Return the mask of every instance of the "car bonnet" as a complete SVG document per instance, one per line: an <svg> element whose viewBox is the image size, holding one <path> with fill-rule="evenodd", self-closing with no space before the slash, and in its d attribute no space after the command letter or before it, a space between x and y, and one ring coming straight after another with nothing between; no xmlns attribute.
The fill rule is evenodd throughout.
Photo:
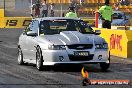
<svg viewBox="0 0 132 88"><path fill-rule="evenodd" d="M89 34L85 35L87 34L83 34L77 31L62 31L64 32L60 32L60 34L49 35L45 35L44 38L45 39L51 43L57 45L64 45L79 44L92 44L93 42L93 38L89 37L95 34Z"/></svg>

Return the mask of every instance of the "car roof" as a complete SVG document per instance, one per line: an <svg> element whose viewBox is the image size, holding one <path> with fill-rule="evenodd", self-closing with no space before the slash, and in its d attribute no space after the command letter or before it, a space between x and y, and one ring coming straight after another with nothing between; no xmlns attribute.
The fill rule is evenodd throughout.
<svg viewBox="0 0 132 88"><path fill-rule="evenodd" d="M76 18L64 17L45 17L41 18L34 18L33 20L43 21L44 20L57 20L55 19L62 20L60 19L66 20L70 19L75 20L82 20L78 18Z"/></svg>

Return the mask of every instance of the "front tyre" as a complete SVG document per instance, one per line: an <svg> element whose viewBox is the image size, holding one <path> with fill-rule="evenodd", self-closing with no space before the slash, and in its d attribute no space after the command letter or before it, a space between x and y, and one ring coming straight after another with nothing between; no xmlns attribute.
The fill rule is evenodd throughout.
<svg viewBox="0 0 132 88"><path fill-rule="evenodd" d="M21 48L18 48L18 63L19 65L23 65L24 64L23 59L23 54Z"/></svg>
<svg viewBox="0 0 132 88"><path fill-rule="evenodd" d="M39 71L41 71L43 66L43 61L42 52L39 46L35 49L37 50L36 55L36 66Z"/></svg>
<svg viewBox="0 0 132 88"><path fill-rule="evenodd" d="M110 52L109 50L108 57L108 61L104 63L100 63L101 70L103 71L107 71L110 66Z"/></svg>
<svg viewBox="0 0 132 88"><path fill-rule="evenodd" d="M110 66L110 63L100 63L101 70L103 71L107 71Z"/></svg>

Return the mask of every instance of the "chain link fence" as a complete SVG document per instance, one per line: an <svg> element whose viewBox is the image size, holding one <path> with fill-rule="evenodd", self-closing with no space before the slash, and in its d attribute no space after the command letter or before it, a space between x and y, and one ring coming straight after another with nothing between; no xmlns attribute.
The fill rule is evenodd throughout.
<svg viewBox="0 0 132 88"><path fill-rule="evenodd" d="M9 17L12 16L30 16L31 4L31 0L0 0L0 9L4 9L5 7L5 16Z"/></svg>
<svg viewBox="0 0 132 88"><path fill-rule="evenodd" d="M78 14L78 17L89 17L93 16L94 18L94 13L96 9L95 8L99 7L97 6L102 4L94 3L89 3L84 0L86 2L82 5L80 5L79 0L70 0L69 2L65 3L63 2L65 1L67 0L47 0L49 6L52 3L48 1L55 1L53 2L58 1L63 3L55 3L55 16L61 16L63 12L65 14L66 14L68 10L68 7L73 4L71 3L72 1L76 3L77 10L76 10ZM10 17L10 16L15 17L15 16L19 17L17 16L22 16L24 17L29 16L31 15L31 0L0 0L0 9L5 8L5 16ZM50 9L48 12L48 16L50 16ZM32 4L34 4L36 0L32 0L33 3ZM39 1L43 1L45 0L41 0Z"/></svg>
<svg viewBox="0 0 132 88"><path fill-rule="evenodd" d="M6 0L0 0L0 9L4 9L5 7L5 16L8 17L19 17L17 16L22 17L23 16L24 17L32 15L31 14L31 6L33 4L34 4L36 0ZM68 8L71 4L71 2L72 0L70 1L66 3L65 1L65 4L63 0L61 0L59 1L63 3L54 3L55 5L55 16L58 16L56 17L61 16L62 16L62 13L66 14L68 10ZM49 16L51 16L51 13L49 8L48 15ZM49 6L51 3L50 4L48 0L47 2ZM77 3L77 0L73 0L73 1L76 1ZM31 5L31 1L32 1L32 3ZM39 0L42 1L44 0Z"/></svg>
<svg viewBox="0 0 132 88"><path fill-rule="evenodd" d="M4 0L0 0L0 9L3 9L4 7Z"/></svg>
<svg viewBox="0 0 132 88"><path fill-rule="evenodd" d="M31 0L0 0L0 9L4 9L5 8L4 12L5 10L5 16L8 17L17 17L15 16L19 17L18 16L22 17L23 16L24 17L32 15L31 14ZM59 3L55 4L55 16L61 16L62 11L63 12L66 12L68 8L69 4L62 4ZM35 2L35 0L32 0L32 4L36 3ZM50 17L50 10L48 14L49 14ZM50 3L47 4L50 5Z"/></svg>

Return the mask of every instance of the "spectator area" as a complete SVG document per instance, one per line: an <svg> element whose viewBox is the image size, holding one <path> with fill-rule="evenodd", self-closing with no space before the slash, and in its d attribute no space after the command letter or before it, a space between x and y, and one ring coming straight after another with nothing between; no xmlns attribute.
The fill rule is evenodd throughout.
<svg viewBox="0 0 132 88"><path fill-rule="evenodd" d="M71 3L71 0L47 0L49 4L50 3ZM84 3L98 3L98 1L100 1L100 3L104 3L105 1L106 0L84 0ZM120 1L118 0L112 0L109 2L114 3ZM75 0L73 1L79 2L81 0Z"/></svg>
<svg viewBox="0 0 132 88"><path fill-rule="evenodd" d="M79 8L78 9L78 13L80 14L84 13L82 14L92 14L100 7L98 6L102 6L105 2L105 0L84 0L84 3L82 7L78 6ZM127 5L129 6L123 5L120 4L118 7L118 10L121 11L125 12L126 13L131 14L132 12L132 5ZM67 4L71 3L72 0L47 0L48 3L53 3L60 4L58 3ZM110 3L114 10L115 7L114 4L116 3L120 3L120 0L110 0ZM79 5L80 2L79 1L81 0L73 0ZM129 2L131 2L131 0L126 0Z"/></svg>

